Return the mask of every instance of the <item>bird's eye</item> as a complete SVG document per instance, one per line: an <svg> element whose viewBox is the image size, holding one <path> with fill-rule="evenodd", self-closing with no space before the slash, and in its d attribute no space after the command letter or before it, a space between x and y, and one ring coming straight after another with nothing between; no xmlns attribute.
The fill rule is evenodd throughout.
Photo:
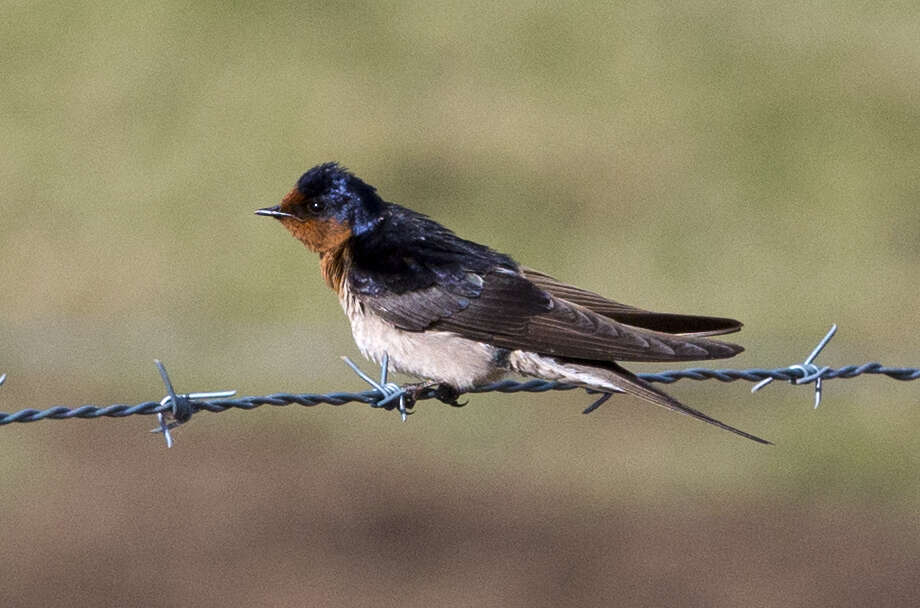
<svg viewBox="0 0 920 608"><path fill-rule="evenodd" d="M312 217L320 215L325 209L325 204L322 200L309 200L295 206L292 211L295 216L302 221L306 221Z"/></svg>

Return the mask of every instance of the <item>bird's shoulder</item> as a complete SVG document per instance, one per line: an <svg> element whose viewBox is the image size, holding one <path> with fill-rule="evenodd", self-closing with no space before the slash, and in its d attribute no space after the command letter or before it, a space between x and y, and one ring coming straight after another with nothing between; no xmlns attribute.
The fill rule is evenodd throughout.
<svg viewBox="0 0 920 608"><path fill-rule="evenodd" d="M498 322L513 314L517 319L547 311L551 305L550 296L524 277L513 259L486 246L460 237L442 225L421 214L389 203L382 220L373 234L363 235L352 242L351 261L347 275L349 293L366 307L401 329L416 331L430 328L447 318L488 316Z"/></svg>
<svg viewBox="0 0 920 608"><path fill-rule="evenodd" d="M424 215L393 203L387 203L376 229L351 239L351 262L347 278L352 292L361 295L406 294L436 286L471 297L479 295L483 283L470 275L482 276L498 269L517 271L517 265L509 256L497 252L486 246L460 237L444 226Z"/></svg>

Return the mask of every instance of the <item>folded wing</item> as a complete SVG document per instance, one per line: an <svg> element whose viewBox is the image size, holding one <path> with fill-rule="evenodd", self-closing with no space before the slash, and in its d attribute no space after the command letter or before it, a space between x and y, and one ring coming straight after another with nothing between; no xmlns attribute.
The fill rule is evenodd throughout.
<svg viewBox="0 0 920 608"><path fill-rule="evenodd" d="M469 272L463 282L455 279L401 294L386 293L369 296L358 295L359 300L393 325L409 331L443 330L500 347L586 361L681 361L726 358L744 350L739 346L720 342L695 335L683 336L626 324L545 289L546 279L535 279L502 267L482 275Z"/></svg>
<svg viewBox="0 0 920 608"><path fill-rule="evenodd" d="M624 324L670 334L690 336L710 336L738 332L743 324L733 319L715 317L653 312L612 301L596 293L563 283L548 275L528 268L521 268L523 276L542 289L554 296L584 307L596 313Z"/></svg>

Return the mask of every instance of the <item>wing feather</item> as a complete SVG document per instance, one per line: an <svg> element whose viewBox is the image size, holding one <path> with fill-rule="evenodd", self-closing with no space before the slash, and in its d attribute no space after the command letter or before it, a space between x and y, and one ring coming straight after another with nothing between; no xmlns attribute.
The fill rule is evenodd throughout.
<svg viewBox="0 0 920 608"><path fill-rule="evenodd" d="M599 314L625 324L670 334L690 336L710 336L738 332L743 324L733 319L716 317L653 312L613 301L593 292L564 283L548 275L529 268L521 268L522 274L536 285L556 297L584 307Z"/></svg>
<svg viewBox="0 0 920 608"><path fill-rule="evenodd" d="M499 347L590 361L682 361L731 357L741 351L742 347L694 336L679 336L626 325L583 306L552 295L523 275L504 268L499 268L470 280L481 286L478 297L468 297L469 291L439 284L399 294L391 292L377 295L357 294L358 300L394 325L408 331L436 330L449 331L468 338L485 342Z"/></svg>

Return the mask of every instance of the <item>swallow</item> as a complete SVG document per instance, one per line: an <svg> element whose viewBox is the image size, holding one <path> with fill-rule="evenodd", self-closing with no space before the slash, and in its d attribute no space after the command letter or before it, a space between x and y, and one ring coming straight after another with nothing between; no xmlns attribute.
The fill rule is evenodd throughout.
<svg viewBox="0 0 920 608"><path fill-rule="evenodd" d="M737 355L743 347L709 338L738 331L743 325L734 319L653 312L612 301L596 293L561 282L551 276L518 264L509 256L459 236L427 216L382 199L374 188L337 163L324 163L305 172L278 205L257 210L255 214L275 218L298 240L318 255L323 279L338 297L350 324L355 342L364 356L380 365L386 354L392 369L435 383L454 395L512 373L571 384L605 394L626 393L760 443L770 442L728 425L682 403L618 365L623 361L668 362L722 359Z"/></svg>

